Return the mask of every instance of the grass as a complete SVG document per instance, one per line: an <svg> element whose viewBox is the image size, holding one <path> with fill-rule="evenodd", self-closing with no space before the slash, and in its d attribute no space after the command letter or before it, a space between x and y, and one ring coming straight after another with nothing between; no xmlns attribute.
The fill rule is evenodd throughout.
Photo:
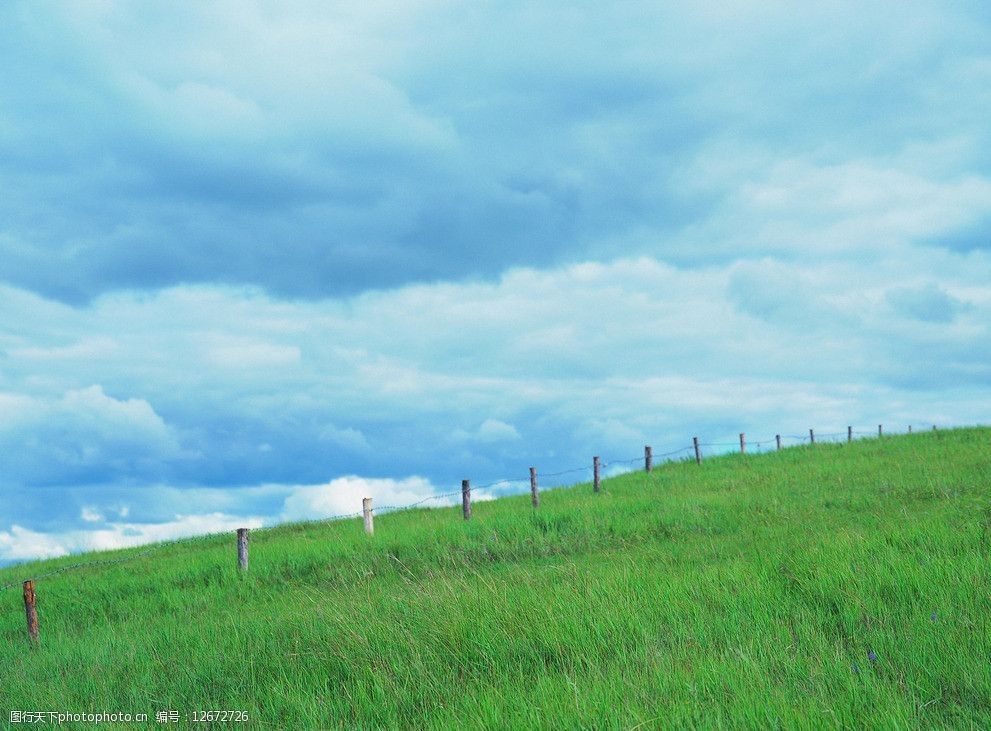
<svg viewBox="0 0 991 731"><path fill-rule="evenodd" d="M963 429L706 460L668 464L604 481L598 496L587 485L546 491L536 512L526 496L475 504L471 523L462 522L459 508L408 511L379 517L371 540L362 533L360 520L289 525L252 533L250 574L237 576L233 535L179 543L127 563L66 572L37 582L42 645L28 650L20 590L0 593L0 713L5 724L9 709L142 712L238 709L249 712L247 724L179 724L181 728L597 728L991 728L991 429ZM75 557L0 570L0 584L80 559Z"/></svg>

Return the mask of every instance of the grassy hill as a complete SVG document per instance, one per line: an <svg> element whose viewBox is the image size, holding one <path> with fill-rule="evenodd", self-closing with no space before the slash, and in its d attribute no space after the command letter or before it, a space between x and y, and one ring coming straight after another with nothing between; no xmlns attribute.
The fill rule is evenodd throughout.
<svg viewBox="0 0 991 731"><path fill-rule="evenodd" d="M233 535L172 545L131 562L67 572L37 582L42 647L28 650L20 590L0 592L0 712L6 724L9 709L142 712L241 709L250 721L216 727L317 729L322 728L991 728L991 429L962 429L840 444L818 444L771 453L670 464L604 481L598 496L586 485L543 492L536 512L526 496L475 504L468 524L457 509L415 510L378 517L375 537L364 536L359 520L291 525L252 533L250 574L236 575ZM0 570L0 584L79 558Z"/></svg>

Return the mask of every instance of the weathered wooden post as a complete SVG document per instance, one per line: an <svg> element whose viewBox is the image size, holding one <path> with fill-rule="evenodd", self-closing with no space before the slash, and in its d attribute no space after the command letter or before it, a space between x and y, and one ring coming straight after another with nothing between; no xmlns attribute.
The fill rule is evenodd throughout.
<svg viewBox="0 0 991 731"><path fill-rule="evenodd" d="M912 432L912 425L909 425L908 428L908 433L911 434Z"/></svg>
<svg viewBox="0 0 991 731"><path fill-rule="evenodd" d="M746 452L745 434L741 432L739 436L740 444L740 448L741 454L745 454Z"/></svg>
<svg viewBox="0 0 991 731"><path fill-rule="evenodd" d="M695 456L696 461L698 465L702 465L702 458L700 450L699 441L697 436L693 437L693 441Z"/></svg>
<svg viewBox="0 0 991 731"><path fill-rule="evenodd" d="M530 484L531 488L532 504L534 508L539 507L539 498L536 467L530 467Z"/></svg>
<svg viewBox="0 0 991 731"><path fill-rule="evenodd" d="M600 461L599 456L593 456L593 484L594 492L598 493L600 490Z"/></svg>
<svg viewBox="0 0 991 731"><path fill-rule="evenodd" d="M814 431L811 427L809 430L810 440L810 442L813 446L815 443Z"/></svg>
<svg viewBox="0 0 991 731"><path fill-rule="evenodd" d="M878 426L878 436L880 439L883 435L883 431L882 426L880 423Z"/></svg>
<svg viewBox="0 0 991 731"><path fill-rule="evenodd" d="M374 532L373 519L372 497L365 497L362 502L365 533L372 536Z"/></svg>
<svg viewBox="0 0 991 731"><path fill-rule="evenodd" d="M470 482L467 478L462 481L462 491L463 517L465 521L470 520L471 516Z"/></svg>
<svg viewBox="0 0 991 731"><path fill-rule="evenodd" d="M31 643L36 646L40 643L35 593L33 580L27 580L23 582L23 593L26 615L28 633Z"/></svg>
<svg viewBox="0 0 991 731"><path fill-rule="evenodd" d="M248 552L249 528L239 528L237 531L237 543L238 563L240 571L247 572L248 568L248 561L249 557Z"/></svg>
<svg viewBox="0 0 991 731"><path fill-rule="evenodd" d="M645 447L645 472L650 473L652 472L652 449L649 445Z"/></svg>
<svg viewBox="0 0 991 731"><path fill-rule="evenodd" d="M776 438L776 449L779 450L781 449L781 435L777 433Z"/></svg>
<svg viewBox="0 0 991 731"><path fill-rule="evenodd" d="M852 440L852 426L848 426L848 430L847 434L848 438L848 443L853 441Z"/></svg>

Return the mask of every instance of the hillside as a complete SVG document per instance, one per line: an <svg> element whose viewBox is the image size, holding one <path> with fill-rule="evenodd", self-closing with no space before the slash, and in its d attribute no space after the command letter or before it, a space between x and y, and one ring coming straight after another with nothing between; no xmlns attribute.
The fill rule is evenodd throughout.
<svg viewBox="0 0 991 731"><path fill-rule="evenodd" d="M85 568L42 579L37 584L41 647L29 649L20 588L0 593L0 715L15 709L147 713L166 711L245 710L249 721L215 725L239 728L866 728L991 728L991 430L983 427L791 448L780 452L665 464L604 481L600 495L587 485L544 491L536 512L528 495L475 504L470 523L454 508L408 511L377 517L374 537L363 535L360 520L297 524L252 533L250 574L237 576L233 536L198 539L166 547L130 562ZM0 584L81 560L75 557L0 570Z"/></svg>

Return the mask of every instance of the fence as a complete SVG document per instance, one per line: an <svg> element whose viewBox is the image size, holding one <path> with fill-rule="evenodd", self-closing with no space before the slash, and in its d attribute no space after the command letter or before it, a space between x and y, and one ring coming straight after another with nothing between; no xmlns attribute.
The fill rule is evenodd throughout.
<svg viewBox="0 0 991 731"><path fill-rule="evenodd" d="M739 433L739 442L700 442L698 437L693 437L692 444L661 454L654 454L650 445L644 446L644 455L624 460L601 461L599 456L594 456L590 465L544 474L544 478L562 477L592 470L593 492L600 492L602 469L615 466L630 467L623 472L633 471L632 465L643 461L645 473L652 472L655 458L670 462L679 459L693 459L700 466L704 463L703 448L739 448L740 454L746 454L748 445L760 452L765 445L775 444L774 452L784 448L783 440L814 445L824 440L828 442L852 442L855 437L874 437L876 432L855 430L849 425L846 432L816 433L810 428L808 435L776 435L772 438L747 442L745 433ZM34 646L39 645L39 635L35 583L62 573L92 566L107 566L133 561L168 547L180 544L187 544L228 534L228 530L194 537L180 538L154 545L142 551L119 558L86 561L64 566L42 574L0 586L0 592L22 585L29 641ZM462 516L465 521L471 520L471 487L469 479L464 479L460 490L433 495L405 505L389 505L373 508L372 498L363 498L361 511L325 517L321 522L326 522L363 517L365 533L374 534L374 516L416 508L429 502L462 496ZM239 572L248 572L249 546L249 528L239 528L236 532L237 561ZM539 508L539 475L536 467L529 467L529 486L533 508ZM475 488L480 491L502 485L523 484L524 480L504 478ZM883 425L879 424L875 435L880 439L884 436ZM910 424L906 434L914 433ZM931 425L932 431L937 431L937 425Z"/></svg>

